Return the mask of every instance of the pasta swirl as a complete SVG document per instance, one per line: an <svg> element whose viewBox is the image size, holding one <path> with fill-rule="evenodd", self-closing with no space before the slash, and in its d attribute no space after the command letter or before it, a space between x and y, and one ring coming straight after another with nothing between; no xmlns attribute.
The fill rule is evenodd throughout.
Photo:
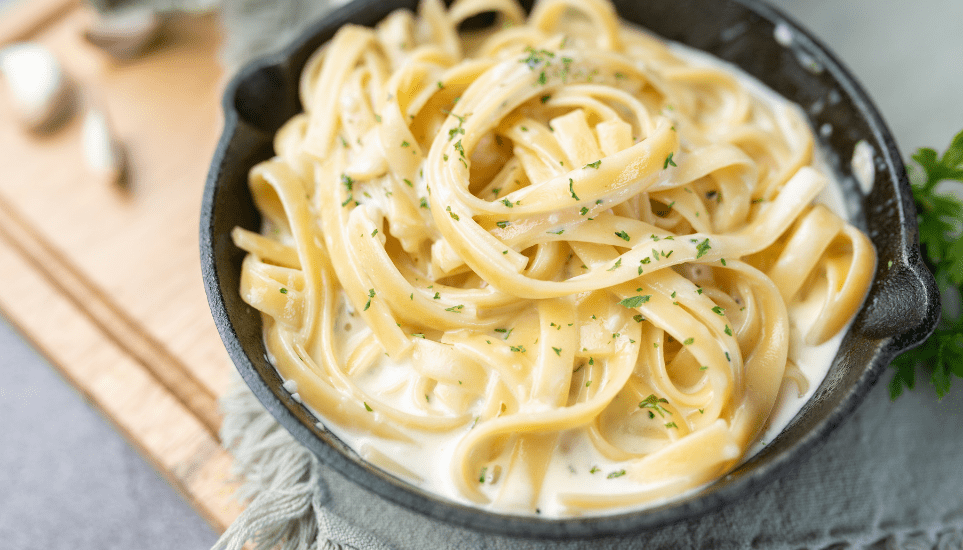
<svg viewBox="0 0 963 550"><path fill-rule="evenodd" d="M245 301L262 312L266 345L279 372L331 430L356 439L362 456L385 470L458 499L513 513L581 514L660 501L707 483L734 467L762 432L786 379L803 390L811 384L794 360L806 347L822 345L844 329L861 304L873 276L876 255L868 238L815 199L830 181L813 162L813 137L798 107L760 95L731 72L690 58L649 35L620 23L607 1L540 0L529 18L513 0L459 0L447 11L439 0L422 0L418 14L396 11L374 29L347 25L306 63L300 89L304 111L287 122L274 139L276 156L251 170L249 187L264 219L261 234L236 227L233 241L246 252L239 291ZM495 11L498 25L469 35L457 31L465 19ZM604 483L560 483L554 468L566 462L573 479L605 477Z"/></svg>

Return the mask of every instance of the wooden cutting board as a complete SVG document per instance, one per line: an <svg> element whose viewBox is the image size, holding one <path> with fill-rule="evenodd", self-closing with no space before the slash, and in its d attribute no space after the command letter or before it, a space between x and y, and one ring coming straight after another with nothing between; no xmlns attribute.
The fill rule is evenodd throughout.
<svg viewBox="0 0 963 550"><path fill-rule="evenodd" d="M198 243L200 201L208 165L223 123L219 103L225 78L217 59L219 29L212 15L177 21L153 51L133 61L120 63L82 38L95 14L78 0L28 0L0 15L0 46L22 40L38 41L54 51L81 92L79 111L62 129L44 137L28 133L17 123L4 87L0 85L0 310L63 374L219 532L224 530L243 507L231 497L236 487L229 481L231 458L220 446L217 433L221 419L216 399L226 387L232 366L221 343L209 311L201 280ZM113 186L89 170L82 159L80 132L84 111L91 106L105 112L128 154L131 178L128 190Z"/></svg>

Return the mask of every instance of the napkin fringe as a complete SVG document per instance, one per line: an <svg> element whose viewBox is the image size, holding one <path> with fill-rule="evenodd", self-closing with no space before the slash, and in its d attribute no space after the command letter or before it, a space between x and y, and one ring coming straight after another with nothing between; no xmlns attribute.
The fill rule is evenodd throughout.
<svg viewBox="0 0 963 550"><path fill-rule="evenodd" d="M325 505L330 495L321 476L321 466L317 458L277 423L236 375L229 389L219 400L224 417L220 431L222 444L234 457L232 473L242 484L235 494L236 498L250 501L245 509L215 543L211 550L241 550L246 542L252 541L255 550L388 550L387 546L328 510Z"/></svg>

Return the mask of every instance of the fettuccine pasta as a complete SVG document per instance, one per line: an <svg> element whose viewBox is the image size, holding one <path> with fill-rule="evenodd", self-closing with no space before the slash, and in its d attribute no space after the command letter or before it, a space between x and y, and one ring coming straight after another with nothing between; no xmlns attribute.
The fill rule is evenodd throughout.
<svg viewBox="0 0 963 550"><path fill-rule="evenodd" d="M528 18L514 0L460 0L447 10L439 0L422 0L417 14L398 10L373 29L348 24L307 62L299 85L304 111L287 122L275 137L275 156L250 172L250 189L264 219L261 233L235 228L233 241L246 252L239 293L262 314L267 350L288 387L367 460L390 473L459 501L510 513L586 514L659 502L710 482L737 465L764 428L785 379L803 391L810 381L795 364L807 347L827 343L844 329L860 306L875 272L875 251L866 236L815 199L830 180L813 162L814 139L799 107L761 95L729 70L696 62L659 40L619 22L613 8L604 1L541 0ZM495 11L498 24L469 35L457 29L468 17Z"/></svg>

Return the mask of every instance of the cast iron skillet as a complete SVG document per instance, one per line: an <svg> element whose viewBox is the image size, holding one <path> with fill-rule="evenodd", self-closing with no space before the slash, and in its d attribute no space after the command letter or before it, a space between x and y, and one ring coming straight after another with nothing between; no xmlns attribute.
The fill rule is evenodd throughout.
<svg viewBox="0 0 963 550"><path fill-rule="evenodd" d="M229 233L237 225L257 231L260 221L246 183L251 165L272 156L271 138L280 125L301 110L297 92L298 75L308 56L347 22L372 26L397 7L415 9L415 0L359 0L325 17L280 53L246 66L228 87L224 97L225 128L214 156L203 198L200 236L203 276L213 316L227 350L244 380L274 417L321 460L356 483L397 504L459 526L513 536L552 538L577 538L636 532L704 513L752 493L790 468L850 415L896 354L921 342L933 329L939 317L939 295L932 276L921 263L917 226L911 192L896 144L865 92L825 47L778 11L758 0L615 0L620 15L667 38L701 49L738 65L786 97L804 106L814 129L832 128L832 132L816 132L843 184L853 219L869 234L878 250L878 269L867 300L847 335L825 381L787 429L752 459L697 494L648 510L599 517L556 519L500 515L438 498L366 464L337 438L315 427L316 418L281 388L282 381L266 358L259 313L239 299L239 270L244 253L232 245ZM858 140L866 140L875 150L876 176L870 195L863 197L852 175L849 160ZM794 35L792 47L784 47L773 38L779 22Z"/></svg>

